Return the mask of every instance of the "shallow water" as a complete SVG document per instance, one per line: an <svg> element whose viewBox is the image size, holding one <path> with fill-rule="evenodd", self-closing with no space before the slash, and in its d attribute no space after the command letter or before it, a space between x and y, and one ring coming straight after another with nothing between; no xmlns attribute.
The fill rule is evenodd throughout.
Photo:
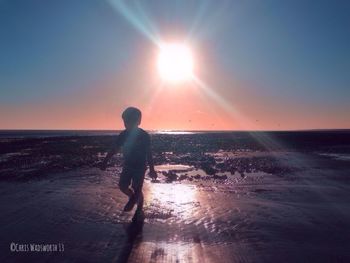
<svg viewBox="0 0 350 263"><path fill-rule="evenodd" d="M45 179L22 182L0 182L0 187L2 215L0 221L2 237L0 261L5 262L12 260L26 260L58 262L63 261L106 262L110 261L125 262L305 262L317 259L317 262L346 262L350 257L347 246L350 240L349 185L331 179L334 171L323 170L321 176L318 169L311 168L296 173L293 177L282 177L266 173L252 173L243 178L239 174L235 174L225 180L198 180L167 183L166 177L160 174L158 182L153 182L147 178L144 189L145 197L145 219L142 229L129 224L134 213L121 212L127 199L117 188L120 168L112 167L105 172L92 168L79 169L73 172L54 174ZM11 253L8 246L12 242L56 243L63 242L66 249L64 253ZM190 169L185 165L165 165L158 167L164 171Z"/></svg>

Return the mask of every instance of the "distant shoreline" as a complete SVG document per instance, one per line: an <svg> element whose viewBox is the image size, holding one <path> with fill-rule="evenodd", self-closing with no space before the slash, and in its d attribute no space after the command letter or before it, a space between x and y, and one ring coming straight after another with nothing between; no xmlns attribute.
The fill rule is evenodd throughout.
<svg viewBox="0 0 350 263"><path fill-rule="evenodd" d="M172 129L160 130L152 130L144 129L150 132L206 132L281 132L286 131L284 132L311 131L350 131L350 128L311 128L309 129L297 129L275 130L268 130L270 129L264 130L228 130L230 129L224 130L182 130L178 129L170 130ZM123 129L118 130L102 129L0 129L0 132L43 132L41 131L50 132L86 132L119 132L123 130Z"/></svg>

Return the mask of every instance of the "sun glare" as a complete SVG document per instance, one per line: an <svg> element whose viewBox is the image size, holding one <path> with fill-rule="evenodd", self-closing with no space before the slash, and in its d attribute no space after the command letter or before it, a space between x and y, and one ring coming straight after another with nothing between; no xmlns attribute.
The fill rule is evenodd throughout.
<svg viewBox="0 0 350 263"><path fill-rule="evenodd" d="M191 50L186 45L178 43L172 43L170 44L164 44L161 46L158 58L157 65L160 76L163 80L173 83L183 82L190 79L193 74L193 58Z"/></svg>

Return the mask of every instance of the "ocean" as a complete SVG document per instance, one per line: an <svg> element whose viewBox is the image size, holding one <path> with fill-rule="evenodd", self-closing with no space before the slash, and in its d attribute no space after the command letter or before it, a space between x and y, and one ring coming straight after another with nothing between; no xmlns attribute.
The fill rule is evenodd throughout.
<svg viewBox="0 0 350 263"><path fill-rule="evenodd" d="M60 137L83 136L106 136L119 134L122 130L0 130L0 138L37 138ZM344 129L336 129L332 130L315 130L275 131L214 131L191 131L171 130L147 131L152 134L177 135L206 134L215 133L227 134L231 133L238 134L252 133L259 134L298 134L302 133L313 134L311 133L318 134L350 134L350 130Z"/></svg>

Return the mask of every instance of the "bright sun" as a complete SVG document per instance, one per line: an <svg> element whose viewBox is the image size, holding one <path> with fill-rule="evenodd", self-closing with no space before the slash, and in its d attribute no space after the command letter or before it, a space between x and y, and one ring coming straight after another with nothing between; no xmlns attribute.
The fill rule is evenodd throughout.
<svg viewBox="0 0 350 263"><path fill-rule="evenodd" d="M159 73L162 79L169 82L174 83L182 82L188 80L192 77L193 73L193 57L190 49L186 45L178 43L173 43L169 44L163 44L160 49L157 64Z"/></svg>

